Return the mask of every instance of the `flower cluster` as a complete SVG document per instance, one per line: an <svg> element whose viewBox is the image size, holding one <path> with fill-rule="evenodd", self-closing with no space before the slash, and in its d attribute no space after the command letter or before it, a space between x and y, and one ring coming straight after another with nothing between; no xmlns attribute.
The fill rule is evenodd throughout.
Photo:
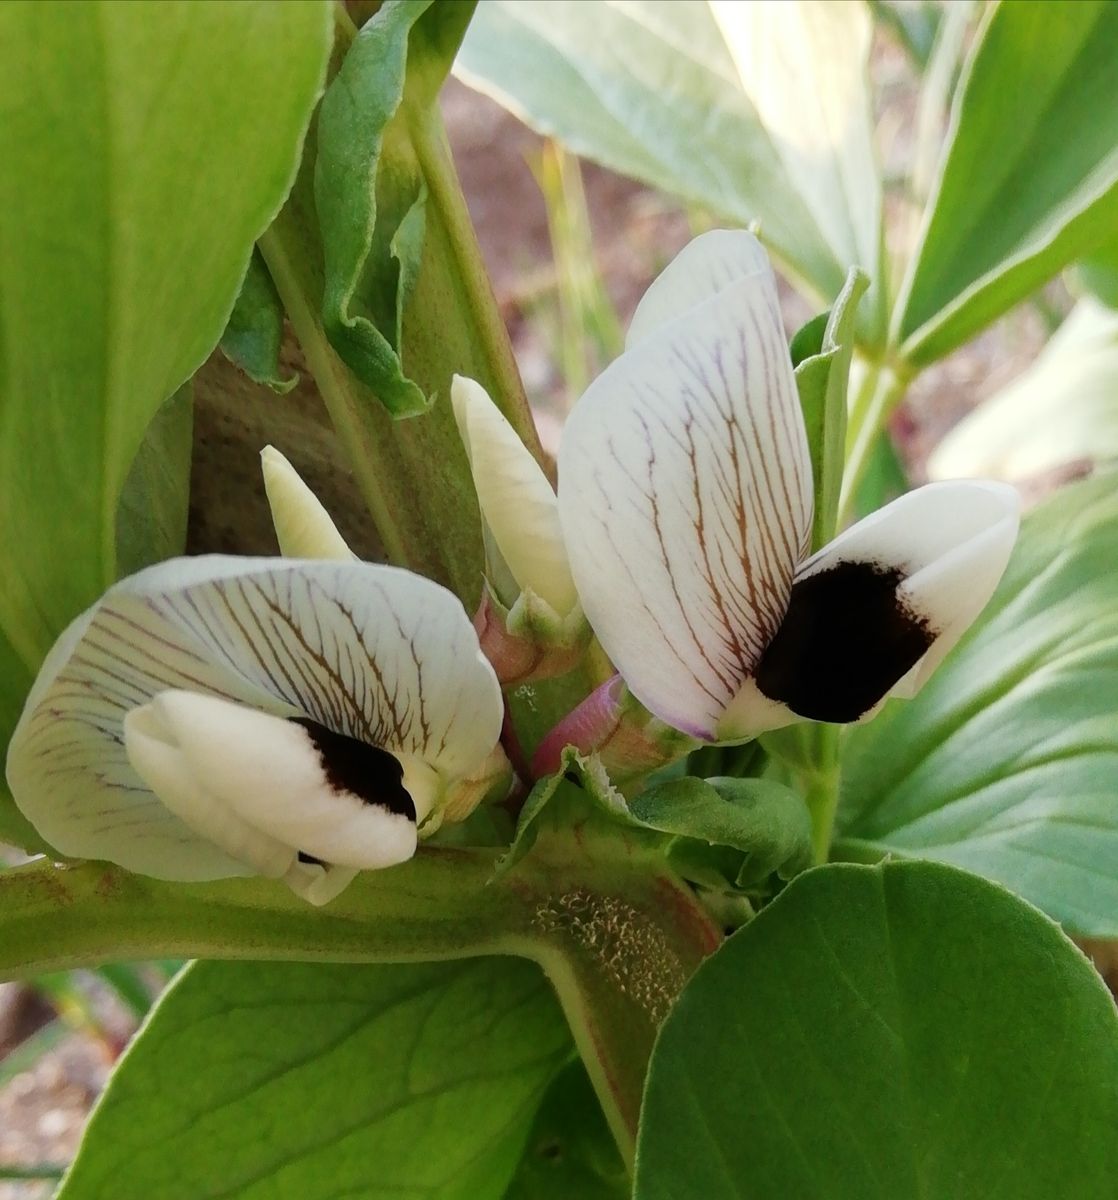
<svg viewBox="0 0 1118 1200"><path fill-rule="evenodd" d="M563 432L558 493L479 384L458 377L451 397L476 484L486 535L488 587L475 625L449 591L407 571L357 561L318 502L278 452L263 453L266 486L284 559L205 557L167 562L121 581L62 635L42 668L10 746L6 775L17 803L52 845L65 855L108 859L137 872L182 881L257 873L282 880L315 904L335 897L360 870L400 864L445 820L463 820L488 793L506 789L511 775L501 744L502 686L570 668L594 634L631 696L666 727L703 742L739 741L800 719L850 723L872 714L889 695L913 695L989 599L1007 563L1017 531L1017 498L1010 488L987 482L940 483L916 489L809 554L814 500L809 449L767 257L749 233L717 231L694 240L657 279L636 310L623 354L584 394ZM548 745L597 749L621 683L614 679L557 728Z"/></svg>

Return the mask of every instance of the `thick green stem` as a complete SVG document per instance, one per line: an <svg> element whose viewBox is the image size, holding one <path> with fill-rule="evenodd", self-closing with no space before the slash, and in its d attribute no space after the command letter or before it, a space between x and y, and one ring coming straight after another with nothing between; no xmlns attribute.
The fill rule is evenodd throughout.
<svg viewBox="0 0 1118 1200"><path fill-rule="evenodd" d="M839 730L834 725L820 725L816 739L816 768L808 779L805 791L805 799L812 819L812 840L814 861L819 864L827 862L829 858L839 797L841 774L839 759Z"/></svg>
<svg viewBox="0 0 1118 1200"><path fill-rule="evenodd" d="M651 859L610 843L605 857L590 858L579 838L552 837L545 852L531 854L515 870L493 880L496 849L425 848L410 863L385 871L363 873L340 897L323 909L312 908L276 882L260 879L225 880L201 884L174 884L133 875L113 866L91 863L62 867L41 861L0 873L0 978L138 959L194 957L218 959L395 963L511 954L537 961L552 980L622 1152L631 1163L647 1062L660 1021L702 958L718 945L719 933L689 891Z"/></svg>

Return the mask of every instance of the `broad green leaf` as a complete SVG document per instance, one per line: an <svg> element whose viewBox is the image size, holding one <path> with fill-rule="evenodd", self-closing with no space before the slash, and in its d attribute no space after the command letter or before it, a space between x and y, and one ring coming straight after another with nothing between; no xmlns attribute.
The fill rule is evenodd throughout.
<svg viewBox="0 0 1118 1200"><path fill-rule="evenodd" d="M61 1200L113 1196L115 1200L207 1200L235 1196L240 1200L336 1200L341 1196L405 1196L435 1200L500 1200L516 1168L537 1106L554 1073L570 1053L570 1036L549 987L537 967L513 958L404 966L200 962L183 974L165 995L112 1077L59 1194Z"/></svg>
<svg viewBox="0 0 1118 1200"><path fill-rule="evenodd" d="M567 1066L555 1079L540 1107L515 1178L505 1196L507 1200L628 1200L630 1193L628 1175L582 1063L577 1061Z"/></svg>
<svg viewBox="0 0 1118 1200"><path fill-rule="evenodd" d="M189 507L193 421L192 388L188 381L162 404L148 428L122 488L116 515L116 553L119 574L125 575L182 553L185 547Z"/></svg>
<svg viewBox="0 0 1118 1200"><path fill-rule="evenodd" d="M330 36L328 5L317 2L196 5L182 0L120 4L93 0L85 4L11 3L0 5L0 213L0 526L4 531L4 585L0 592L0 652L4 658L1 741L5 742L31 678L54 637L118 575L116 524L118 499L152 416L212 350L224 328L255 239L278 210L294 176L300 145L323 77Z"/></svg>
<svg viewBox="0 0 1118 1200"><path fill-rule="evenodd" d="M885 855L933 859L959 866L1004 883L1071 929L1086 936L1118 937L1118 614L1118 574L1110 567L1118 558L1118 479L1111 474L1066 488L1026 518L1009 570L979 622L913 701L895 703L873 722L851 729L845 747L836 857L864 859Z"/></svg>
<svg viewBox="0 0 1118 1200"><path fill-rule="evenodd" d="M285 377L279 361L284 329L284 315L283 306L267 267L259 251L254 249L244 279L220 342L221 351L255 382L263 384L280 394L286 394L297 384L298 376L293 372Z"/></svg>
<svg viewBox="0 0 1118 1200"><path fill-rule="evenodd" d="M1100 463L1118 459L1118 313L1091 298L1081 300L1035 361L1010 384L983 402L948 434L928 459L928 471L935 479L989 476L1013 480L1023 479L1073 463Z"/></svg>
<svg viewBox="0 0 1118 1200"><path fill-rule="evenodd" d="M1087 961L1043 914L987 881L932 863L890 863L878 868L833 866L807 872L700 967L669 1015L652 1056L637 1148L636 1200L894 1200L900 1199L1111 1200L1118 1168L1118 1020L1112 999Z"/></svg>
<svg viewBox="0 0 1118 1200"><path fill-rule="evenodd" d="M754 18L731 4L722 15L735 42L731 49L709 4L675 0L482 0L454 68L466 82L490 95L541 132L558 139L576 153L675 194L742 225L758 220L759 234L790 273L816 297L829 299L839 293L851 264L877 277L880 189L872 158L864 73L871 24L861 5L796 4L765 6L749 41L737 24ZM734 50L743 69L757 58L774 69L739 74ZM794 104L785 106L788 90L795 91Z"/></svg>
<svg viewBox="0 0 1118 1200"><path fill-rule="evenodd" d="M859 302L870 282L860 271L852 270L827 319L818 351L800 359L795 368L796 382L811 454L815 501L812 549L818 549L832 539L835 532L846 450L847 393L854 342L854 324ZM800 347L808 345L806 335Z"/></svg>
<svg viewBox="0 0 1118 1200"><path fill-rule="evenodd" d="M401 359L404 311L417 279L423 252L427 187L422 162L412 142L412 124L422 125L444 79L473 10L473 3L433 4L428 0L388 0L359 32L323 100L318 125L315 196L325 261L323 324L332 346L351 370L372 389L393 416L410 416L426 412L431 401L409 376Z"/></svg>
<svg viewBox="0 0 1118 1200"><path fill-rule="evenodd" d="M974 46L954 104L948 138L921 241L902 292L897 332L904 356L915 365L933 361L957 347L1068 264L1110 238L1118 220L1118 108L1113 104L1114 47L1118 42L1118 7L1107 0L1035 0L992 6Z"/></svg>

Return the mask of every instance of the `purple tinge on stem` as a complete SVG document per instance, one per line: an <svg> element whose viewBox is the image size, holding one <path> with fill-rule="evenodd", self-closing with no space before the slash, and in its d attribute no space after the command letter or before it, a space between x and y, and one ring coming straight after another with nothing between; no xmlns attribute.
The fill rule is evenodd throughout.
<svg viewBox="0 0 1118 1200"><path fill-rule="evenodd" d="M560 769L562 752L567 746L572 746L582 753L600 752L622 733L622 699L625 693L625 685L620 675L615 675L592 692L577 706L553 727L540 743L532 761L533 778L541 778Z"/></svg>

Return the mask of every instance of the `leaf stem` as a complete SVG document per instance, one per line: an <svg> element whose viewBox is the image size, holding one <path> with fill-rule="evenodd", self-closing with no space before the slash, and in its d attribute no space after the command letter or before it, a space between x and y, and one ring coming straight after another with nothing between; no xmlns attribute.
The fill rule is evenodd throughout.
<svg viewBox="0 0 1118 1200"><path fill-rule="evenodd" d="M839 729L832 725L820 725L816 739L816 768L808 778L804 796L812 819L812 840L814 861L818 864L828 862L840 792L841 773L839 755Z"/></svg>
<svg viewBox="0 0 1118 1200"><path fill-rule="evenodd" d="M509 954L535 960L551 979L623 1156L631 1165L647 1064L660 1022L702 959L717 947L722 935L688 889L645 853L630 850L624 842L594 843L594 858L577 832L549 837L515 869L494 880L494 863L504 849L425 848L410 862L389 870L364 872L330 906L314 909L273 881L256 878L183 885L150 879L101 862L59 867L42 860L0 873L0 979L126 960L175 957L297 961L402 963Z"/></svg>

